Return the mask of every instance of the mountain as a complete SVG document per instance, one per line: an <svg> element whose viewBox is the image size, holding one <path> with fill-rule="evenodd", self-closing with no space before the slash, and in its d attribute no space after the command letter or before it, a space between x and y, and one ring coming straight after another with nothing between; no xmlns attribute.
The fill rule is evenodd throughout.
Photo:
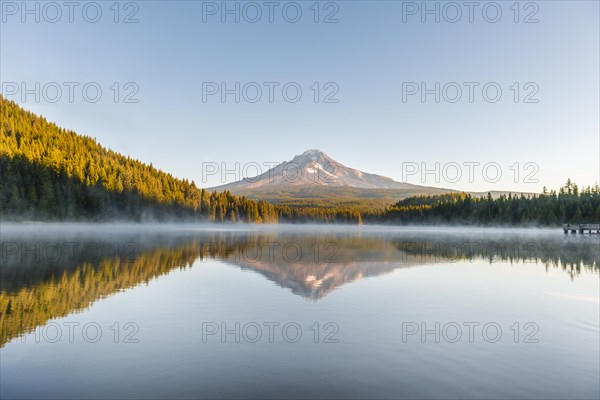
<svg viewBox="0 0 600 400"><path fill-rule="evenodd" d="M311 185L325 187L349 187L365 189L412 189L422 187L414 184L398 182L386 177L357 170L346 166L336 161L320 150L312 149L294 157L291 161L285 161L256 177L246 178L240 181L220 186L214 189L241 190L263 188L267 187L296 186Z"/></svg>
<svg viewBox="0 0 600 400"><path fill-rule="evenodd" d="M357 206L369 200L368 207L384 207L403 198L415 195L451 193L456 190L416 185L403 182L399 182L387 177L362 171L348 167L338 162L320 150L312 149L294 157L291 161L286 161L255 177L245 178L239 181L211 188L211 190L227 190L234 194L245 196L249 198L269 201L277 204L323 206Z"/></svg>
<svg viewBox="0 0 600 400"><path fill-rule="evenodd" d="M453 189L417 185L404 182L399 182L387 177L362 171L343 165L318 149L311 149L286 161L255 177L247 177L239 181L211 188L211 190L227 190L234 194L256 200L263 200L271 203L295 207L350 208L360 211L383 209L400 200L415 196L428 195L432 196L461 192ZM483 192L464 192L474 197L485 197L489 193L494 199L512 192L495 190ZM528 192L513 192L513 195L535 195Z"/></svg>

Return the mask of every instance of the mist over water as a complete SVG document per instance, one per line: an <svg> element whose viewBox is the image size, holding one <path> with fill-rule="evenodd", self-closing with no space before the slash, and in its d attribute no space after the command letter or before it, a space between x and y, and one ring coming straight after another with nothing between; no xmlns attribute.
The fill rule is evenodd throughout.
<svg viewBox="0 0 600 400"><path fill-rule="evenodd" d="M0 281L1 359L0 393L3 398L88 397L91 392L95 397L214 398L266 397L389 398L469 397L598 398L600 324L599 319L600 236L596 235L564 235L561 229L517 229L319 225L77 224L2 224ZM70 376L69 386L60 383L63 376Z"/></svg>

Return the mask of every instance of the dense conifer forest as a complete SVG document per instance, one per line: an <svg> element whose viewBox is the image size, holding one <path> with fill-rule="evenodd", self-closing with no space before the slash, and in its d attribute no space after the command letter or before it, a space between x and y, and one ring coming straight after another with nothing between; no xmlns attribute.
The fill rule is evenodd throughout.
<svg viewBox="0 0 600 400"><path fill-rule="evenodd" d="M475 197L464 192L422 196L412 196L401 200L384 209L345 208L288 206L278 206L280 221L291 222L308 222L315 221L328 223L377 224L411 224L428 225L432 224L506 226L556 226L566 223L600 223L600 189L598 185L581 189L569 180L559 191L546 191L538 195L502 195L493 199L491 195L484 197Z"/></svg>
<svg viewBox="0 0 600 400"><path fill-rule="evenodd" d="M43 118L25 110L0 96L1 135L0 140L0 177L2 184L0 191L0 209L3 220L88 220L101 221L119 219L143 221L188 218L210 221L247 222L277 222L277 213L275 207L265 202L257 202L225 192L219 193L198 189L194 183L177 178L153 167L105 148L93 139L59 127Z"/></svg>
<svg viewBox="0 0 600 400"><path fill-rule="evenodd" d="M404 198L384 209L374 203L371 209L362 200L358 205L314 204L272 204L233 195L227 191L219 193L197 188L194 182L177 178L152 166L105 148L93 139L62 128L0 96L1 135L0 140L0 209L2 220L89 221L129 220L137 221L184 220L263 223L289 222L413 224L465 224L469 225L556 226L565 223L600 223L600 189L598 185L581 189L569 180L558 192L544 190L542 194L530 196L473 197L465 193L452 193Z"/></svg>
<svg viewBox="0 0 600 400"><path fill-rule="evenodd" d="M490 196L476 198L464 193L457 193L429 196L416 196L400 200L374 219L391 223L428 223L483 225L501 225L524 226L536 225L547 226L555 226L565 223L600 223L600 189L598 185L581 189L569 180L558 192L545 190L540 195L524 196L503 195L495 199Z"/></svg>

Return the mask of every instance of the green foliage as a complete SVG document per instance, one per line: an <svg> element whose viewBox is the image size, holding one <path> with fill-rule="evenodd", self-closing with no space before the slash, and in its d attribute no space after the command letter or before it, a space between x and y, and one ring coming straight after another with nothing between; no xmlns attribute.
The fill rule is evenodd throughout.
<svg viewBox="0 0 600 400"><path fill-rule="evenodd" d="M293 223L308 223L313 222L347 224L362 224L362 213L366 213L357 208L345 208L323 207L295 207L294 206L277 206L280 222Z"/></svg>
<svg viewBox="0 0 600 400"><path fill-rule="evenodd" d="M2 185L0 192L0 210L4 219L86 220L135 219L195 218L210 221L277 222L277 212L273 206L263 201L258 202L226 192L218 193L198 189L193 182L180 179L139 161L104 148L93 139L59 127L5 99L0 96L1 133L0 138L0 174Z"/></svg>
<svg viewBox="0 0 600 400"><path fill-rule="evenodd" d="M474 197L465 193L457 193L429 196L417 196L401 200L394 204L383 214L376 218L382 222L405 223L432 223L497 225L533 225L554 226L564 223L600 223L600 214L597 210L600 206L600 189L598 185L581 189L569 180L558 192L545 190L541 195L521 196L502 195L494 200L490 195L486 197Z"/></svg>

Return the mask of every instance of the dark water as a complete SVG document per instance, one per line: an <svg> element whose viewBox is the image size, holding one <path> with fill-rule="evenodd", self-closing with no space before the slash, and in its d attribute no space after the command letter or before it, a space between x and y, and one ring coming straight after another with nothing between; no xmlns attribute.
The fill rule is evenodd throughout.
<svg viewBox="0 0 600 400"><path fill-rule="evenodd" d="M600 365L600 237L564 234L559 230L516 230L323 227L247 227L31 225L2 225L0 398L519 398L599 398Z"/></svg>

